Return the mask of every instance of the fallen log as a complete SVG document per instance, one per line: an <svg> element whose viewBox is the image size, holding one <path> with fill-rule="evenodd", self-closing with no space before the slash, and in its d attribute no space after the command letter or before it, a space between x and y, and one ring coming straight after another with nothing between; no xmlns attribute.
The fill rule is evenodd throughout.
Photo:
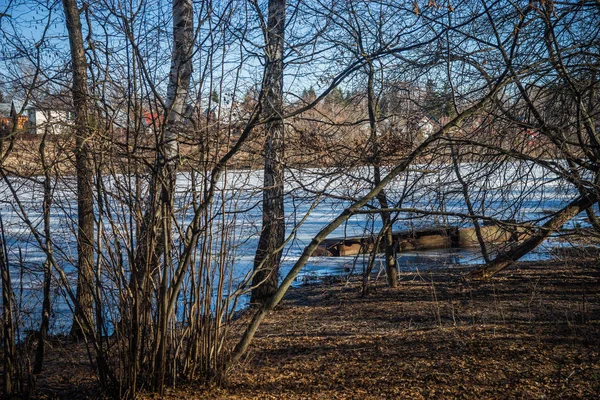
<svg viewBox="0 0 600 400"><path fill-rule="evenodd" d="M583 211L594 205L598 202L598 195L588 195L577 198L555 214L556 215L542 225L538 230L511 250L497 256L491 263L482 266L478 268L466 275L466 279L481 280L488 280L498 273L511 265L525 255L532 251L547 239L550 235L558 230L567 222Z"/></svg>
<svg viewBox="0 0 600 400"><path fill-rule="evenodd" d="M458 248L467 248L479 246L475 228L462 228L442 226L412 230L394 231L392 235L396 252ZM383 249L376 245L375 237L371 235L333 238L325 239L317 250L317 255L339 257L370 253L377 247L376 252L383 252ZM520 241L526 239L528 235L525 229L511 229L501 225L485 225L480 227L480 233L485 243L489 244Z"/></svg>

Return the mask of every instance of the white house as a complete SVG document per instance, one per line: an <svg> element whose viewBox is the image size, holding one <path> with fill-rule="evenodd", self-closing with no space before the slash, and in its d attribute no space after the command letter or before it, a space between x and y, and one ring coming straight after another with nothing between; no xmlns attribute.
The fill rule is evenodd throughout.
<svg viewBox="0 0 600 400"><path fill-rule="evenodd" d="M61 93L48 95L40 99L34 99L27 109L27 114L30 132L34 134L41 135L45 133L56 135L71 133L74 117L70 94Z"/></svg>
<svg viewBox="0 0 600 400"><path fill-rule="evenodd" d="M67 111L54 108L39 107L31 106L27 110L28 121L31 127L31 132L40 135L46 132L50 134L65 134L70 132L73 120L73 114L71 111Z"/></svg>
<svg viewBox="0 0 600 400"><path fill-rule="evenodd" d="M420 134L420 138L423 142L425 140L435 132L435 128L434 124L431 119L426 116L424 116L416 122L416 125L419 136Z"/></svg>

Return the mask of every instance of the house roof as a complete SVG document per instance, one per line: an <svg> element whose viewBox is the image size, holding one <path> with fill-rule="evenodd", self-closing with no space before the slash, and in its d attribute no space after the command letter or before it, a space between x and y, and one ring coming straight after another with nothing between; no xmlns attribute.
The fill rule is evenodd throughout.
<svg viewBox="0 0 600 400"><path fill-rule="evenodd" d="M57 94L53 95L49 95L41 99L37 100L33 100L28 108L31 109L46 110L69 111L73 111L73 107L71 97L70 95L64 95Z"/></svg>
<svg viewBox="0 0 600 400"><path fill-rule="evenodd" d="M148 127L161 126L164 120L164 115L158 112L144 111L142 115L143 116L142 123L145 127Z"/></svg>

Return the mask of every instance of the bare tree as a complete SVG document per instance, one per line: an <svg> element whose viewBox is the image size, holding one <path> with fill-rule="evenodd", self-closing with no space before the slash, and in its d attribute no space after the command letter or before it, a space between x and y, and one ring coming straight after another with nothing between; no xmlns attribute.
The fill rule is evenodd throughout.
<svg viewBox="0 0 600 400"><path fill-rule="evenodd" d="M384 244L389 284L397 284L392 225L405 227L439 222L475 226L477 242L491 261L484 275L490 276L539 244L577 213L587 210L586 233L598 226L598 72L597 39L597 6L537 1L525 6L501 2L460 2L451 7L391 0L379 2L349 1L195 2L190 1L121 3L106 1L85 4L81 11L74 0L63 0L72 51L38 52L53 42L48 38L31 47L16 34L8 35L3 53L13 51L31 71L20 72L10 67L14 85L55 94L70 88L76 113L74 145L67 135L21 138L14 134L0 140L1 201L12 210L11 223L25 232L39 257L18 272L42 277L32 322L39 342L31 375L44 374L44 339L64 317L52 317L58 303L69 318L72 304L76 317L71 332L87 340L101 386L116 397L135 397L140 390L162 391L183 379L190 382L219 381L242 358L261 324L326 237L342 230L350 218L361 220ZM12 301L11 274L20 261L14 249L0 247L4 306L4 360L15 384L27 366L14 352L25 313ZM295 237L317 203L331 205L332 219L307 244ZM556 183L560 204L551 215L526 211L543 207L540 191ZM518 241L497 246L484 233L487 221L512 232ZM302 251L282 283L277 285L283 251ZM430 136L417 139L419 128L413 119L428 113L438 121ZM258 307L251 321L235 318L247 295ZM78 271L77 296L68 273ZM284 71L290 78L289 93L284 93ZM73 227L58 232L56 219ZM44 201L29 204L30 192ZM69 72L65 72L64 59L71 59ZM285 218L284 205L293 207ZM73 151L76 165L68 164Z"/></svg>
<svg viewBox="0 0 600 400"><path fill-rule="evenodd" d="M283 110L283 63L286 4L286 0L268 0L268 20L265 35L265 77L263 83L264 98L263 115L266 120L265 131L266 138L264 149L264 183L262 209L262 227L254 263L255 274L252 281L253 286L251 303L263 303L274 294L278 285L279 273L278 274L285 236L284 201L284 172L283 157L284 133Z"/></svg>
<svg viewBox="0 0 600 400"><path fill-rule="evenodd" d="M382 178L380 183L359 199L353 203L323 228L319 232L305 248L299 258L283 280L275 294L257 310L239 342L236 346L232 356L232 362L239 361L250 345L258 328L268 313L273 310L282 299L297 275L320 244L326 237L349 218L357 213L371 201L395 178L409 167L413 161L440 138L467 118L471 117L481 111L497 93L504 84L505 72L498 79L489 89L488 93L482 98L470 107L464 110L452 120L412 151L399 163L393 167L387 175Z"/></svg>
<svg viewBox="0 0 600 400"><path fill-rule="evenodd" d="M598 17L597 10L578 4L532 3L526 6L513 6L507 9L482 2L491 31L490 35L502 57L502 62L509 68L517 100L512 102L499 98L497 102L503 117L530 135L529 146L521 150L512 149L506 153L516 159L526 159L557 176L567 185L575 189L571 201L544 221L533 227L528 238L514 247L500 254L494 260L471 273L472 277L489 278L506 268L541 244L573 218L583 211L587 213L590 224L589 234L600 227L593 206L597 204L600 197L598 184L600 177L597 167L600 141L597 130L599 115L597 96L598 87L597 72L599 60L597 54L586 50L598 47L598 30L589 27L589 21ZM523 28L523 32L510 32L499 20L507 18ZM535 40L532 29L538 29L544 31L544 40ZM531 57L536 60L536 64L530 68ZM507 38L511 38L512 46L507 44ZM537 146L544 148L542 153L538 152ZM528 52L520 53L527 46ZM490 144L481 143L484 148ZM547 160L551 156L555 161Z"/></svg>
<svg viewBox="0 0 600 400"><path fill-rule="evenodd" d="M71 54L71 67L73 82L71 87L75 117L75 147L77 182L78 220L78 259L77 298L74 305L75 311L71 332L72 336L80 338L88 334L93 330L94 312L94 298L93 294L94 278L94 231L95 219L94 215L93 170L91 152L92 128L88 110L88 94L87 65L79 10L75 0L63 0L63 6L65 14Z"/></svg>
<svg viewBox="0 0 600 400"><path fill-rule="evenodd" d="M177 132L181 123L185 108L192 69L192 59L194 43L193 5L191 0L174 0L173 5L173 53L167 94L166 113L167 122L164 135L164 141L159 148L159 162L157 174L160 184L160 195L158 217L160 236L157 245L162 248L164 258L163 263L165 268L161 274L158 323L157 337L156 364L154 383L154 389L163 394L167 359L166 355L167 349L167 325L171 314L169 300L167 293L169 282L168 268L171 264L172 251L171 244L172 219L174 212L174 197L179 148ZM147 252L153 251L148 248Z"/></svg>

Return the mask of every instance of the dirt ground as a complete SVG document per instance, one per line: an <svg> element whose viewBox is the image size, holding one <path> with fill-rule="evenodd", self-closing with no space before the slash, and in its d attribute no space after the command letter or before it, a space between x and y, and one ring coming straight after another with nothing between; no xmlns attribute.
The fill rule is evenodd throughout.
<svg viewBox="0 0 600 400"><path fill-rule="evenodd" d="M600 395L600 261L597 254L590 257L570 257L553 261L519 264L490 282L466 282L460 276L467 271L462 267L452 267L443 271L403 273L399 289L386 288L383 278L373 283L369 297L362 297L358 280L300 287L292 290L261 327L247 357L230 375L224 387L214 388L187 386L167 390L165 398L264 399L541 399L597 399ZM86 398L85 394L76 390L77 383L66 379L64 387L56 388L55 396L65 398Z"/></svg>

